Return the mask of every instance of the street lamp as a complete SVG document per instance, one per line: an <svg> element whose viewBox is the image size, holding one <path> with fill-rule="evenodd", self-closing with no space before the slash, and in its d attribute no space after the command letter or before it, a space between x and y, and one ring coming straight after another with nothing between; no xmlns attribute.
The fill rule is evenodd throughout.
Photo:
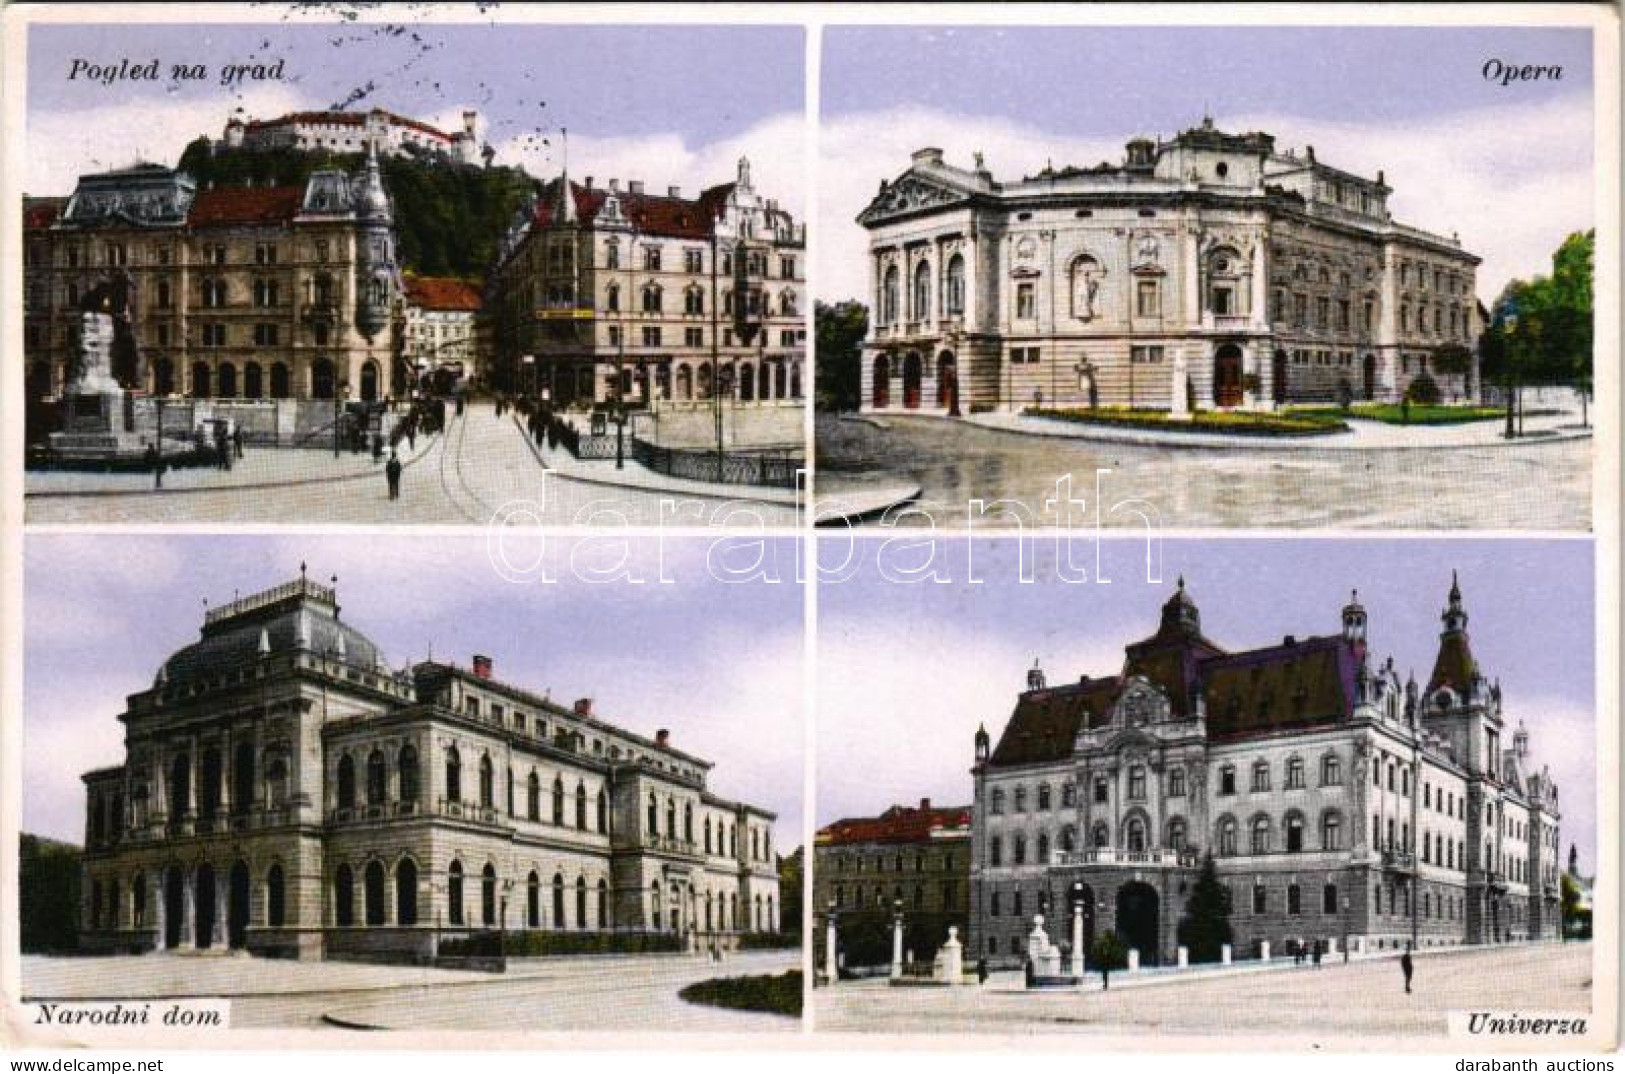
<svg viewBox="0 0 1625 1074"><path fill-rule="evenodd" d="M341 386L335 385L333 394L334 406L334 422L333 451L335 459L339 457L341 444L342 409L344 398L348 392L348 384Z"/></svg>

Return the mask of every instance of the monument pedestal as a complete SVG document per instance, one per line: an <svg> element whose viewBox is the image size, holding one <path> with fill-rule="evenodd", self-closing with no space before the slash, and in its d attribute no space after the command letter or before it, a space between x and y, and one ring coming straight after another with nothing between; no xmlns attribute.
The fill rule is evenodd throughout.
<svg viewBox="0 0 1625 1074"><path fill-rule="evenodd" d="M115 385L111 388L92 391L76 390L62 397L63 430L50 435L49 441L52 454L59 458L76 460L95 459L140 458L145 451L146 443L136 432L127 430L126 404L130 401L126 392Z"/></svg>

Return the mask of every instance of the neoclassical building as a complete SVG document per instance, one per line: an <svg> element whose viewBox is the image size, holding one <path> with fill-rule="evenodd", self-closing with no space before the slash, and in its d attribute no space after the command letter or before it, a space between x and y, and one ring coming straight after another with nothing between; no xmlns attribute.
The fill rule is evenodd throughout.
<svg viewBox="0 0 1625 1074"><path fill-rule="evenodd" d="M1066 940L1074 905L1082 904L1087 944L1097 931L1114 930L1149 965L1174 961L1178 926L1204 855L1213 854L1219 879L1229 888L1236 957L1255 957L1264 942L1280 954L1290 941L1383 949L1555 939L1560 928L1558 791L1548 770L1531 759L1528 734L1520 720L1510 736L1499 682L1488 679L1472 655L1460 588L1452 581L1433 671L1424 688L1399 678L1392 658L1378 663L1367 649L1367 613L1356 595L1341 611L1341 632L1232 652L1203 635L1199 610L1181 580L1152 635L1128 645L1118 674L1051 685L1035 666L995 747L984 730L976 734L971 950L995 963L1020 964L1035 914L1048 914L1056 943Z"/></svg>
<svg viewBox="0 0 1625 1074"><path fill-rule="evenodd" d="M732 947L745 933L777 931L780 903L770 812L721 797L707 787L711 763L677 747L666 729L646 738L600 718L587 698L566 707L494 677L491 659L478 655L467 668L435 660L397 671L362 632L341 617L336 591L301 577L206 612L200 638L162 663L150 687L129 695L124 713L125 763L88 774L80 945L88 950L239 949L266 956L428 960L444 938L482 931L666 932L691 948Z"/></svg>
<svg viewBox="0 0 1625 1074"><path fill-rule="evenodd" d="M748 160L740 159L735 180L702 190L697 198L685 198L676 186L661 194L646 191L641 181L575 184L564 172L518 213L487 284L485 312L491 323L493 374L512 390L546 392L556 404L584 406L619 400L643 408L672 409L723 398L733 405L784 406L799 438L799 403L804 389L806 232L779 203L755 190Z"/></svg>
<svg viewBox="0 0 1625 1074"><path fill-rule="evenodd" d="M371 151L359 171L318 170L301 186L198 189L188 174L153 163L80 177L72 197L24 199L24 358L30 400L59 394L76 358L80 299L116 274L127 274L134 286L133 320L140 356L136 366L113 369L123 387L152 395L212 399L381 399L388 393L394 347L393 313L400 292L392 205Z"/></svg>
<svg viewBox="0 0 1625 1074"><path fill-rule="evenodd" d="M1448 397L1467 398L1477 390L1476 364L1465 375L1437 366L1441 351L1474 347L1480 327L1473 282L1479 259L1451 238L1401 224L1390 217L1386 178L1358 176L1318 161L1313 150L1278 151L1269 133L1223 133L1209 120L1166 141L1134 138L1122 163L1045 170L1019 180L998 181L978 156L971 169L949 164L939 149L920 149L905 172L881 187L857 220L868 231L872 313L863 361L862 398L865 409L980 410L1050 406L1123 406L1184 411L1339 399L1394 400L1426 369Z"/></svg>

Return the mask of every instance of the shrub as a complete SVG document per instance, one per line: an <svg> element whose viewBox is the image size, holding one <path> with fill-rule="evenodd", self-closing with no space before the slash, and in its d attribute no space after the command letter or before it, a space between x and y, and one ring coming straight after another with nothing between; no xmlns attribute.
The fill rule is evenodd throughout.
<svg viewBox="0 0 1625 1074"><path fill-rule="evenodd" d="M1441 393L1438 385L1430 373L1423 370L1410 384L1406 392L1406 398L1414 403L1426 405L1438 404L1441 400Z"/></svg>
<svg viewBox="0 0 1625 1074"><path fill-rule="evenodd" d="M448 957L494 955L499 949L509 957L531 957L573 955L670 953L682 951L682 937L672 933L630 932L573 932L540 930L509 931L503 935L487 933L443 939L439 945L439 955Z"/></svg>
<svg viewBox="0 0 1625 1074"><path fill-rule="evenodd" d="M802 1016L802 971L793 970L777 975L762 975L711 979L686 986L679 993L680 998L688 1002L732 1009L797 1017Z"/></svg>

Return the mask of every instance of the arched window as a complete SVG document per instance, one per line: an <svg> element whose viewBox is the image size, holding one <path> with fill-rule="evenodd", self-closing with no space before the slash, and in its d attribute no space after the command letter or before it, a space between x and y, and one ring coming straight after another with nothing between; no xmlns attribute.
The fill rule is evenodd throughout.
<svg viewBox="0 0 1625 1074"><path fill-rule="evenodd" d="M659 931L661 927L661 886L657 880L652 882L650 894L650 922L652 930Z"/></svg>
<svg viewBox="0 0 1625 1074"><path fill-rule="evenodd" d="M1070 853L1076 850L1076 828L1070 824L1063 827L1061 834L1061 849L1065 852Z"/></svg>
<svg viewBox="0 0 1625 1074"><path fill-rule="evenodd" d="M964 258L956 253L949 259L944 282L944 312L950 316L963 315L965 292Z"/></svg>
<svg viewBox="0 0 1625 1074"><path fill-rule="evenodd" d="M540 818L541 798L541 788L539 776L533 769L527 778L527 816L529 820L539 822Z"/></svg>
<svg viewBox="0 0 1625 1074"><path fill-rule="evenodd" d="M560 930L568 926L565 914L565 884L561 874L555 873L552 882L552 903L553 927Z"/></svg>
<svg viewBox="0 0 1625 1074"><path fill-rule="evenodd" d="M1322 817L1321 830L1321 837L1322 849L1332 851L1343 849L1342 824L1340 815L1335 812L1328 812Z"/></svg>
<svg viewBox="0 0 1625 1074"><path fill-rule="evenodd" d="M684 840L689 843L692 843L694 838L693 815L692 803L685 803L684 808Z"/></svg>
<svg viewBox="0 0 1625 1074"><path fill-rule="evenodd" d="M1287 914L1296 916L1302 912L1301 901L1301 889L1299 883L1293 882L1288 885L1287 894Z"/></svg>
<svg viewBox="0 0 1625 1074"><path fill-rule="evenodd" d="M399 799L404 803L415 803L419 795L419 779L418 756L415 747L409 744L401 748L398 758Z"/></svg>
<svg viewBox="0 0 1625 1074"><path fill-rule="evenodd" d="M375 749L369 756L367 767L367 801L369 806L380 806L384 804L387 796L387 764L383 752Z"/></svg>
<svg viewBox="0 0 1625 1074"><path fill-rule="evenodd" d="M447 801L454 802L461 802L461 783L460 776L461 770L460 755L455 747L448 747L445 763L445 781L446 785L445 794Z"/></svg>
<svg viewBox="0 0 1625 1074"><path fill-rule="evenodd" d="M658 803L655 795L651 792L647 800L646 819L647 835L653 836L658 834Z"/></svg>
<svg viewBox="0 0 1625 1074"><path fill-rule="evenodd" d="M347 864L341 864L336 871L334 883L334 920L339 927L348 927L354 924L354 879L351 867Z"/></svg>
<svg viewBox="0 0 1625 1074"><path fill-rule="evenodd" d="M1046 832L1040 832L1037 838L1037 861L1041 864L1048 864L1050 855L1049 837Z"/></svg>
<svg viewBox="0 0 1625 1074"><path fill-rule="evenodd" d="M482 870L481 894L482 924L488 927L493 926L497 923L497 917L496 872L493 865L488 863Z"/></svg>
<svg viewBox="0 0 1625 1074"><path fill-rule="evenodd" d="M1337 885L1329 883L1323 886L1322 913L1329 915L1336 915L1339 909Z"/></svg>
<svg viewBox="0 0 1625 1074"><path fill-rule="evenodd" d="M575 794L575 820L577 829L585 831L588 827L588 798L584 784L578 781L578 785Z"/></svg>
<svg viewBox="0 0 1625 1074"><path fill-rule="evenodd" d="M642 311L648 313L661 312L662 306L662 289L656 284L651 283L644 286L641 293L642 303Z"/></svg>
<svg viewBox="0 0 1625 1074"><path fill-rule="evenodd" d="M403 858L396 867L396 925L410 926L417 924L418 873L416 863L410 858Z"/></svg>
<svg viewBox="0 0 1625 1074"><path fill-rule="evenodd" d="M705 308L704 303L704 291L699 287L695 286L686 289L684 297L685 301L685 313L693 315L702 314Z"/></svg>
<svg viewBox="0 0 1625 1074"><path fill-rule="evenodd" d="M479 804L484 808L494 808L494 770L490 757L487 753L481 757L479 772Z"/></svg>
<svg viewBox="0 0 1625 1074"><path fill-rule="evenodd" d="M1227 247L1220 247L1210 252L1207 259L1208 309L1217 316L1232 316L1240 314L1243 310L1242 291L1246 266L1236 251Z"/></svg>
<svg viewBox="0 0 1625 1074"><path fill-rule="evenodd" d="M1187 826L1185 821L1181 818L1176 817L1170 821L1168 825L1167 844L1169 848L1178 851L1186 850L1187 840Z"/></svg>
<svg viewBox="0 0 1625 1074"><path fill-rule="evenodd" d="M779 315L783 317L793 317L798 315L797 303L795 293L791 290L787 289L780 294L779 301Z"/></svg>
<svg viewBox="0 0 1625 1074"><path fill-rule="evenodd" d="M369 926L377 926L385 923L385 875L382 863L375 859L368 862L364 871L364 885L365 923Z"/></svg>
<svg viewBox="0 0 1625 1074"><path fill-rule="evenodd" d="M557 826L563 826L565 822L565 792L562 777L556 776L552 785L551 800L551 819L553 824Z"/></svg>
<svg viewBox="0 0 1625 1074"><path fill-rule="evenodd" d="M704 819L702 826L703 832L703 844L705 853L709 855L712 851L712 835L710 817Z"/></svg>
<svg viewBox="0 0 1625 1074"><path fill-rule="evenodd" d="M464 923L464 871L460 861L455 860L449 865L447 890L448 904L448 922L452 925L461 927Z"/></svg>
<svg viewBox="0 0 1625 1074"><path fill-rule="evenodd" d="M1286 790L1303 789L1305 785L1305 778L1304 765L1302 759L1298 757L1293 757L1288 760L1286 768Z"/></svg>
<svg viewBox="0 0 1625 1074"><path fill-rule="evenodd" d="M1342 784L1342 777L1340 759L1334 754L1328 754L1321 759L1321 784L1327 786L1338 785Z"/></svg>
<svg viewBox="0 0 1625 1074"><path fill-rule="evenodd" d="M609 887L606 880L600 879L597 884L597 893L596 922L598 929L605 929L610 927L611 923L609 911Z"/></svg>
<svg viewBox="0 0 1625 1074"><path fill-rule="evenodd" d="M1218 831L1218 851L1221 856L1229 856L1237 854L1237 824L1233 818L1227 817L1220 820Z"/></svg>
<svg viewBox="0 0 1625 1074"><path fill-rule="evenodd" d="M606 309L611 312L616 312L620 310L620 289L619 285L613 283L608 286L606 293Z"/></svg>
<svg viewBox="0 0 1625 1074"><path fill-rule="evenodd" d="M1126 824L1124 832L1124 847L1131 852L1144 852L1147 848L1146 834L1144 821L1138 817L1131 817Z"/></svg>
<svg viewBox="0 0 1625 1074"><path fill-rule="evenodd" d="M609 812L607 794L604 790L600 790L597 797L596 829L600 833L609 833Z"/></svg>
<svg viewBox="0 0 1625 1074"><path fill-rule="evenodd" d="M900 275L898 267L892 264L884 272L879 304L881 324L895 324L898 318Z"/></svg>
<svg viewBox="0 0 1625 1074"><path fill-rule="evenodd" d="M541 927L541 883L538 875L533 869L529 874L527 880L527 904L526 921L529 928L536 929Z"/></svg>
<svg viewBox="0 0 1625 1074"><path fill-rule="evenodd" d="M1258 816L1252 823L1251 830L1250 853L1255 854L1267 854L1270 850L1270 822L1267 816Z"/></svg>
<svg viewBox="0 0 1625 1074"><path fill-rule="evenodd" d="M339 758L337 776L337 807L344 810L353 809L356 801L356 782L354 762L349 754L345 753Z"/></svg>
<svg viewBox="0 0 1625 1074"><path fill-rule="evenodd" d="M926 320L930 314L931 267L928 261L921 261L915 266L913 274L911 298L910 319L914 321Z"/></svg>
<svg viewBox="0 0 1625 1074"><path fill-rule="evenodd" d="M585 930L588 926L588 911L587 907L588 887L584 877L578 877L575 887L575 901L576 927Z"/></svg>
<svg viewBox="0 0 1625 1074"><path fill-rule="evenodd" d="M1108 826L1103 822L1098 822L1092 827L1091 838L1092 847L1096 849L1104 849L1110 847L1110 834Z"/></svg>
<svg viewBox="0 0 1625 1074"><path fill-rule="evenodd" d="M266 916L268 927L281 928L285 922L285 887L283 869L279 863L273 863L268 870L266 880Z"/></svg>
<svg viewBox="0 0 1625 1074"><path fill-rule="evenodd" d="M1292 853L1302 852L1304 848L1304 822L1301 815L1295 812L1288 815L1285 821L1286 847L1287 852Z"/></svg>
<svg viewBox="0 0 1625 1074"><path fill-rule="evenodd" d="M273 809L280 809L286 804L287 794L287 765L283 756L277 755L269 759L265 768L267 806Z"/></svg>

